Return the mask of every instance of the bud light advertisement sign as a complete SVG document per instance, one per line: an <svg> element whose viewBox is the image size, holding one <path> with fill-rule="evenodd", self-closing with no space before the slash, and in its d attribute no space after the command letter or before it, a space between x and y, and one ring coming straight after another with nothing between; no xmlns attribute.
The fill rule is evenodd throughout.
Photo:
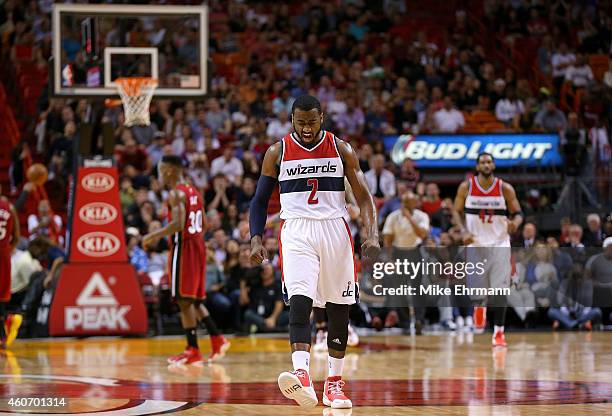
<svg viewBox="0 0 612 416"><path fill-rule="evenodd" d="M562 158L559 152L559 136L555 134L508 134L432 135L408 135L385 137L385 148L389 152L394 163L400 164L406 159L412 160L418 168L471 168L475 166L478 154L485 152L492 154L495 159L497 167L503 167L524 166L528 167L545 166L557 166L562 164Z"/></svg>

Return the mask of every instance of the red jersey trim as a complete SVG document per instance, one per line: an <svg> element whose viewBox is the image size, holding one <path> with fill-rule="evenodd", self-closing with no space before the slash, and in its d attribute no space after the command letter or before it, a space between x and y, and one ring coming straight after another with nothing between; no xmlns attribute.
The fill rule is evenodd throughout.
<svg viewBox="0 0 612 416"><path fill-rule="evenodd" d="M499 178L495 178L494 182L489 188L485 190L478 181L477 176L471 178L470 196L493 197L498 197L502 195L501 190L501 181Z"/></svg>
<svg viewBox="0 0 612 416"><path fill-rule="evenodd" d="M320 142L316 146L311 149L308 149L304 147L290 134L283 138L284 146L283 156L282 160L285 161L311 159L332 158L339 157L339 156L334 143L332 143L333 137L330 132L323 131L324 136Z"/></svg>

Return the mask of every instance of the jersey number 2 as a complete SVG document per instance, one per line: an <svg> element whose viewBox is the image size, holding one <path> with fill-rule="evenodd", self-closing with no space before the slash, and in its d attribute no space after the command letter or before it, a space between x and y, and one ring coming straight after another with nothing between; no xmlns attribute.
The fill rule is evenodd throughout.
<svg viewBox="0 0 612 416"><path fill-rule="evenodd" d="M190 224L188 230L190 234L192 234L201 233L203 229L202 224L203 226L203 219L202 217L203 215L201 210L196 211L198 212L193 212L193 211L189 213L189 218Z"/></svg>
<svg viewBox="0 0 612 416"><path fill-rule="evenodd" d="M308 200L308 204L318 204L318 199L316 196L316 194L318 190L318 179L312 179L312 178L307 180L307 186L312 187Z"/></svg>
<svg viewBox="0 0 612 416"><path fill-rule="evenodd" d="M483 223L492 223L493 221L492 216L493 218L494 213L493 210L489 210L481 209L479 215L480 218ZM488 218L485 218L486 215L488 215Z"/></svg>

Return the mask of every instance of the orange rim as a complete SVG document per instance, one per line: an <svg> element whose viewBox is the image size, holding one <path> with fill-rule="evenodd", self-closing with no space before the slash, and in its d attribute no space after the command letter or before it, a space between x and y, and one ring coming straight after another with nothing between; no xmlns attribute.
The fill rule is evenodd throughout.
<svg viewBox="0 0 612 416"><path fill-rule="evenodd" d="M152 78L148 77L123 77L117 78L114 82L119 86L127 96L136 96L140 95L141 88L146 86L147 87L156 87L158 82L157 79Z"/></svg>

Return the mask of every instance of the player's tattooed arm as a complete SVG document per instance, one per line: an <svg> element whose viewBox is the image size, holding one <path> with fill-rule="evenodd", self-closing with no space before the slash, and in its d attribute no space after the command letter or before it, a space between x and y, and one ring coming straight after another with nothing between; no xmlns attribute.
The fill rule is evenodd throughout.
<svg viewBox="0 0 612 416"><path fill-rule="evenodd" d="M259 264L268 258L268 254L262 243L262 235L265 228L268 202L275 186L279 173L280 160L282 149L282 142L277 142L266 151L262 165L261 175L257 185L256 192L251 202L249 216L251 239L251 260L253 264Z"/></svg>
<svg viewBox="0 0 612 416"><path fill-rule="evenodd" d="M143 247L147 247L154 243L160 239L171 235L184 229L186 218L185 204L186 198L184 193L178 190L174 190L169 193L168 202L170 206L172 214L172 220L164 227L144 236L142 241Z"/></svg>
<svg viewBox="0 0 612 416"><path fill-rule="evenodd" d="M463 239L463 243L467 245L473 242L473 236L466 230L463 219L465 202L468 195L469 189L469 185L468 181L463 181L460 185L457 192L454 203L454 208L452 211L452 215L453 221L461 230Z"/></svg>
<svg viewBox="0 0 612 416"><path fill-rule="evenodd" d="M371 194L369 190L363 173L360 168L358 158L352 147L348 143L339 140L337 143L338 149L344 162L345 174L352 189L353 194L359 207L362 220L367 234L366 239L362 245L362 254L369 258L375 258L378 254L380 247L377 218L375 205Z"/></svg>
<svg viewBox="0 0 612 416"><path fill-rule="evenodd" d="M523 216L521 211L521 207L515 192L514 188L508 183L504 181L502 184L502 190L511 219L508 220L507 228L508 234L513 234L519 228L523 221Z"/></svg>

